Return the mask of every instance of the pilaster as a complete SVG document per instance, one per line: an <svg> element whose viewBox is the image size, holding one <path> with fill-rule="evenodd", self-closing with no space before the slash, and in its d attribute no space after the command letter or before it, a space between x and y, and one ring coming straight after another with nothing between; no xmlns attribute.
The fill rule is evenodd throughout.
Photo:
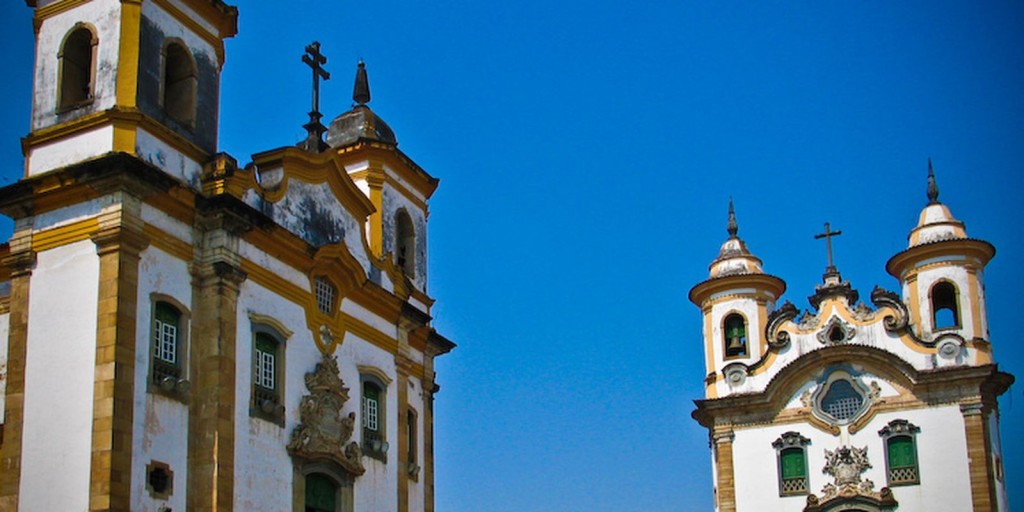
<svg viewBox="0 0 1024 512"><path fill-rule="evenodd" d="M189 413L188 476L187 510L198 512L227 512L233 510L234 495L235 421L236 398L235 393L236 363L237 304L240 287L247 275L241 270L237 251L238 237L247 227L244 222L224 212L211 212L197 222L197 239L201 240L192 269L193 279L193 317L190 353L190 379L193 384Z"/></svg>
<svg viewBox="0 0 1024 512"><path fill-rule="evenodd" d="M986 415L983 404L979 402L962 403L959 410L963 413L966 437L971 491L973 510L977 512L995 510L997 503L995 498L994 477L992 473L992 464L987 423L985 419Z"/></svg>
<svg viewBox="0 0 1024 512"><path fill-rule="evenodd" d="M412 368L412 362L402 355L396 356L398 423L398 457L397 494L398 512L408 512L409 508L409 468L408 452L410 448L408 444L409 436L406 430L410 427L406 420L406 415L409 408L408 396L409 378Z"/></svg>
<svg viewBox="0 0 1024 512"><path fill-rule="evenodd" d="M712 436L712 441L715 446L715 459L717 478L717 496L719 512L736 512L735 478L734 471L733 448L734 434L732 430L716 427Z"/></svg>
<svg viewBox="0 0 1024 512"><path fill-rule="evenodd" d="M11 252L1 263L11 269L11 279L7 379L5 398L4 437L0 449L0 510L17 510L21 471L22 445L22 435L24 415L25 367L27 351L27 340L29 289L31 274L35 264L35 255L31 250L32 218L27 218L18 222L10 244Z"/></svg>
<svg viewBox="0 0 1024 512"><path fill-rule="evenodd" d="M100 215L98 231L92 236L99 258L99 271L95 370L89 508L94 511L129 511L130 507L135 359L138 278L140 253L148 244L148 239L142 234L138 200L125 194L115 208Z"/></svg>

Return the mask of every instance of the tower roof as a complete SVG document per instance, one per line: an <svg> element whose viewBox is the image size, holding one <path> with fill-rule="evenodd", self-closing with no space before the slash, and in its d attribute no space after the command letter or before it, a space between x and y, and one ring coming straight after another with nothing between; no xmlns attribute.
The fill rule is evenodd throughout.
<svg viewBox="0 0 1024 512"><path fill-rule="evenodd" d="M743 240L738 237L738 224L736 220L732 199L730 199L729 204L727 230L729 237L721 246L718 256L711 264L709 268L711 278L740 274L764 274L761 260L752 254L747 248Z"/></svg>
<svg viewBox="0 0 1024 512"><path fill-rule="evenodd" d="M938 201L939 191L931 161L929 158L928 167L928 176L926 193L929 201L920 214L917 226L910 232L908 248L944 240L961 239L968 239L963 222L954 218L947 206Z"/></svg>
<svg viewBox="0 0 1024 512"><path fill-rule="evenodd" d="M364 61L358 63L353 93L354 107L331 121L327 134L327 145L336 148L351 144L361 139L368 139L397 145L398 143L394 133L384 120L379 117L367 105L371 98L367 74Z"/></svg>

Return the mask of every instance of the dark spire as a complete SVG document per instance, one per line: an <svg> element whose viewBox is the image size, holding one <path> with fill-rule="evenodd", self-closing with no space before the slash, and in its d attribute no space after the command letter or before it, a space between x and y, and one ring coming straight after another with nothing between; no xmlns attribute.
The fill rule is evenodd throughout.
<svg viewBox="0 0 1024 512"><path fill-rule="evenodd" d="M929 157L928 162L928 171L927 192L927 196L929 200L929 204L935 204L939 203L938 199L939 191L935 178L931 159Z"/></svg>
<svg viewBox="0 0 1024 512"><path fill-rule="evenodd" d="M738 231L738 225L736 221L733 204L732 198L730 197L729 201L727 230L731 238L736 238Z"/></svg>
<svg viewBox="0 0 1024 512"><path fill-rule="evenodd" d="M364 105L369 102L371 98L367 74L364 61L360 60L358 63L353 95L353 99L357 105Z"/></svg>

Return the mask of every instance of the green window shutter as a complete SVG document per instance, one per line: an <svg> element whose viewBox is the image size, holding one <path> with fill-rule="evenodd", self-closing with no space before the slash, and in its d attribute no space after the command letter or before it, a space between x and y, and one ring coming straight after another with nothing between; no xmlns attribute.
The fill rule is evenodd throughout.
<svg viewBox="0 0 1024 512"><path fill-rule="evenodd" d="M168 304L163 302L158 302L155 307L155 317L157 321L167 324L177 326L180 315L176 309Z"/></svg>
<svg viewBox="0 0 1024 512"><path fill-rule="evenodd" d="M916 466L916 461L913 438L905 436L894 437L888 440L888 458L889 466L893 468L911 467Z"/></svg>
<svg viewBox="0 0 1024 512"><path fill-rule="evenodd" d="M305 506L307 510L312 509L318 511L335 511L338 492L338 486L330 479L324 475L318 474L311 474L306 477L305 488Z"/></svg>
<svg viewBox="0 0 1024 512"><path fill-rule="evenodd" d="M795 478L802 478L806 477L806 470L805 455L803 449L799 448L790 448L782 451L781 456L782 478L785 480Z"/></svg>
<svg viewBox="0 0 1024 512"><path fill-rule="evenodd" d="M258 333L256 336L256 343L255 341L256 349L266 353L273 354L276 352L276 341L270 336L264 333Z"/></svg>

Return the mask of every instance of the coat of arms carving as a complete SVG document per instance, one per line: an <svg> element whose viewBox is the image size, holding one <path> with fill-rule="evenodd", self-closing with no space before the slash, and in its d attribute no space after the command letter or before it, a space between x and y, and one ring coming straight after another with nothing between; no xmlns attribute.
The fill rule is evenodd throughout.
<svg viewBox="0 0 1024 512"><path fill-rule="evenodd" d="M338 464L353 476L361 475L366 471L361 462L361 451L358 443L350 440L355 428L356 419L354 411L343 416L342 409L349 398L349 388L344 386L335 358L325 354L321 362L317 363L313 372L305 373L305 383L309 393L302 398L299 408L300 423L293 431L287 448L291 456L308 460L327 459Z"/></svg>

